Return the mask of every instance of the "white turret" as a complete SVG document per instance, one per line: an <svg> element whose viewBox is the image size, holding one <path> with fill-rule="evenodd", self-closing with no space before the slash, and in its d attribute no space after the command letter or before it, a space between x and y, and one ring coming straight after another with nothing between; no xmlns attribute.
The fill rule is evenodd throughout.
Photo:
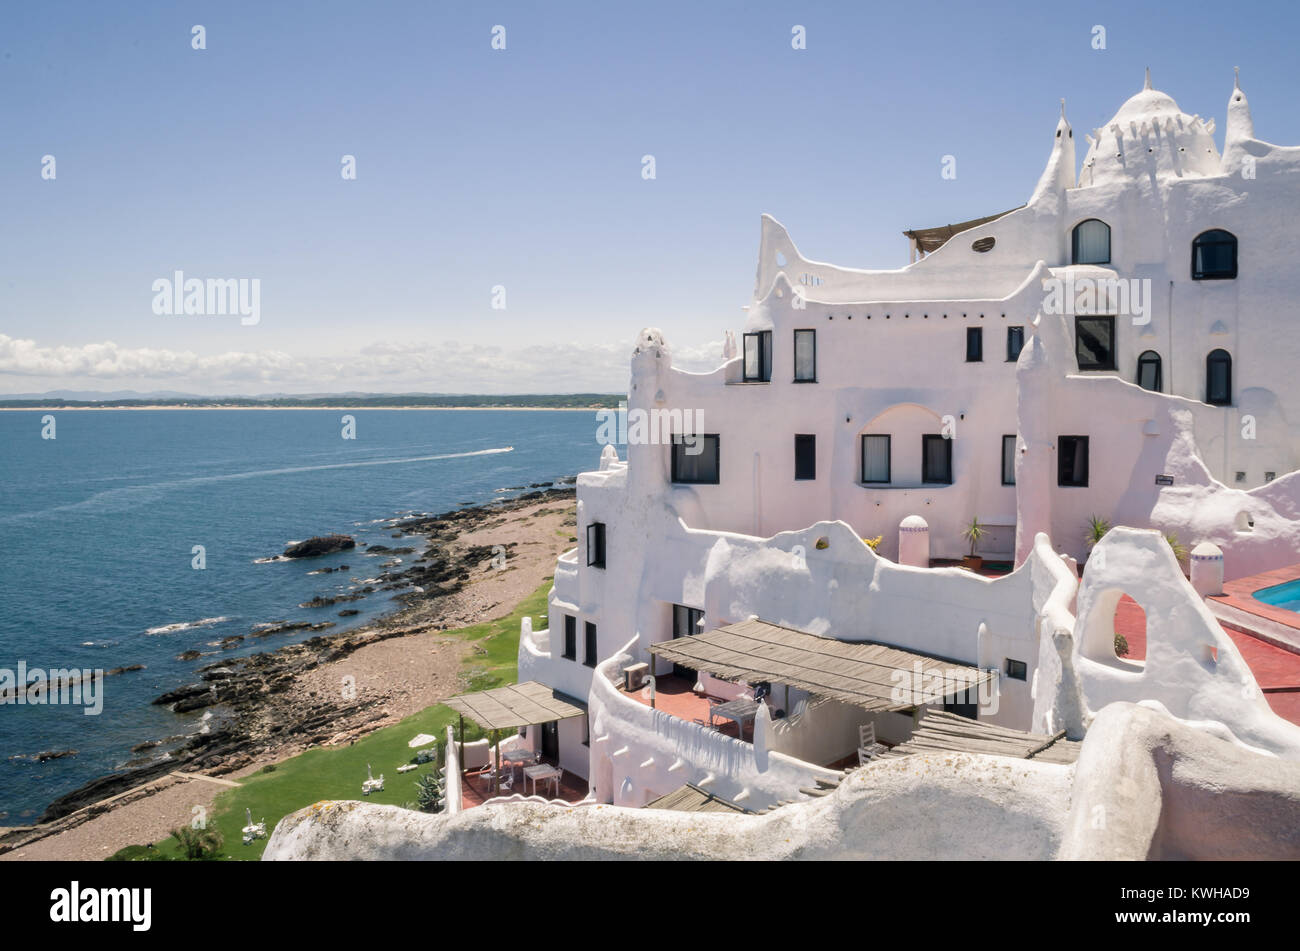
<svg viewBox="0 0 1300 951"><path fill-rule="evenodd" d="M1255 139L1252 117L1248 101L1239 84L1239 69L1235 68L1234 89L1228 105L1225 133L1224 152L1222 160L1222 169L1225 174L1234 174L1240 171L1243 161L1249 153L1244 149L1244 143Z"/></svg>
<svg viewBox="0 0 1300 951"><path fill-rule="evenodd" d="M1065 100L1061 99L1060 115L1055 132L1054 146L1045 169L1038 182L1030 199L1030 204L1034 204L1041 199L1053 194L1058 195L1067 189L1075 187L1076 182L1075 175L1076 162L1073 132L1065 114Z"/></svg>

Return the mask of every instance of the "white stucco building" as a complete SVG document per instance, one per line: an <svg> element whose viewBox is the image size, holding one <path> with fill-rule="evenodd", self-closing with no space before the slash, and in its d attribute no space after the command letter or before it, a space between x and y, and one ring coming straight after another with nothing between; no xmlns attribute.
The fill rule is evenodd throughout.
<svg viewBox="0 0 1300 951"><path fill-rule="evenodd" d="M643 663L663 678L672 668L649 646L752 618L843 641L880 643L994 674L996 703L980 707L979 718L1019 730L1080 734L1102 706L1117 701L1148 702L1259 753L1300 759L1300 729L1273 714L1240 655L1184 576L1162 534L1220 547L1229 579L1300 561L1300 338L1291 326L1300 236L1300 151L1257 140L1245 94L1234 83L1220 149L1214 123L1186 113L1148 82L1108 123L1088 135L1081 165L1063 105L1044 172L1022 207L966 227L910 232L915 261L898 270L860 270L806 260L779 222L763 216L756 283L738 343L729 335L722 364L707 374L679 371L660 332L643 330L632 359L628 414L669 421L671 437L631 429L625 461L608 446L598 468L577 479L579 545L558 560L546 631L524 633L519 674L587 703L587 717L559 721L533 738L607 802L639 806L689 781L751 808L769 806L836 772L831 765L853 752L864 721L891 743L908 737L922 710L871 711L798 689L775 693L783 717L758 714L751 743L657 708L619 687L625 667ZM1002 578L900 563L900 524L910 518L933 559L958 559L969 550L962 530L975 518L986 528L976 553L1017 566ZM1115 658L1108 625L1124 592L1146 607L1149 652L1143 665ZM1107 536L1080 584L1073 564L1089 555L1085 539L1091 515L1128 527ZM724 699L745 688L701 675L700 684Z"/></svg>

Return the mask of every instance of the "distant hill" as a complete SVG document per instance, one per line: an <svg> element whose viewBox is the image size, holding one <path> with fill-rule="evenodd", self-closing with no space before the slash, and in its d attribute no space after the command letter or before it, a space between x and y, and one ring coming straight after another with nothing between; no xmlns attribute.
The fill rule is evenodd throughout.
<svg viewBox="0 0 1300 951"><path fill-rule="evenodd" d="M248 408L271 407L290 408L335 407L358 408L413 407L478 408L616 408L626 395L585 393L573 394L526 394L506 395L454 394L316 394L300 396L279 395L258 397L240 396L205 397L181 394L114 394L64 393L24 394L12 397L0 397L0 408L11 409L36 408L127 408L153 406L176 408Z"/></svg>

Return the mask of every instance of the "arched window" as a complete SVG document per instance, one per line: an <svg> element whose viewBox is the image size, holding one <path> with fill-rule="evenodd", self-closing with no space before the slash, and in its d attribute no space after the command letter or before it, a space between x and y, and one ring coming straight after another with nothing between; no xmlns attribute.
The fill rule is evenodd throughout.
<svg viewBox="0 0 1300 951"><path fill-rule="evenodd" d="M1148 350L1139 355L1137 367L1137 384L1144 389L1155 392L1162 392L1162 364L1160 355L1153 350Z"/></svg>
<svg viewBox="0 0 1300 951"><path fill-rule="evenodd" d="M1077 265L1088 264L1106 264L1110 262L1110 227L1099 219L1089 219L1080 223L1074 228L1072 238L1072 263Z"/></svg>
<svg viewBox="0 0 1300 951"><path fill-rule="evenodd" d="M1193 280L1234 279L1237 275L1237 238L1228 231L1215 229L1206 231L1195 238L1192 247L1192 276Z"/></svg>
<svg viewBox="0 0 1300 951"><path fill-rule="evenodd" d="M1216 349L1207 356L1206 367L1206 402L1213 405L1231 406L1232 398L1232 372L1230 355L1224 349Z"/></svg>

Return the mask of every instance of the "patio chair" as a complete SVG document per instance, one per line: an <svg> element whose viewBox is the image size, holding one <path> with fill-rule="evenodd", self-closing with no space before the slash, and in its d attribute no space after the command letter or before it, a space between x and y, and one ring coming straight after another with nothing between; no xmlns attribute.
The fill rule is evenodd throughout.
<svg viewBox="0 0 1300 951"><path fill-rule="evenodd" d="M886 746L876 740L874 723L867 723L859 726L859 737L858 758L860 766L864 765L886 750Z"/></svg>
<svg viewBox="0 0 1300 951"><path fill-rule="evenodd" d="M513 769L503 772L501 779L497 786L498 793L504 790L512 790L514 779Z"/></svg>
<svg viewBox="0 0 1300 951"><path fill-rule="evenodd" d="M560 786L564 770L557 765L555 768L555 774L549 779L553 779L555 784L555 798L560 798Z"/></svg>

